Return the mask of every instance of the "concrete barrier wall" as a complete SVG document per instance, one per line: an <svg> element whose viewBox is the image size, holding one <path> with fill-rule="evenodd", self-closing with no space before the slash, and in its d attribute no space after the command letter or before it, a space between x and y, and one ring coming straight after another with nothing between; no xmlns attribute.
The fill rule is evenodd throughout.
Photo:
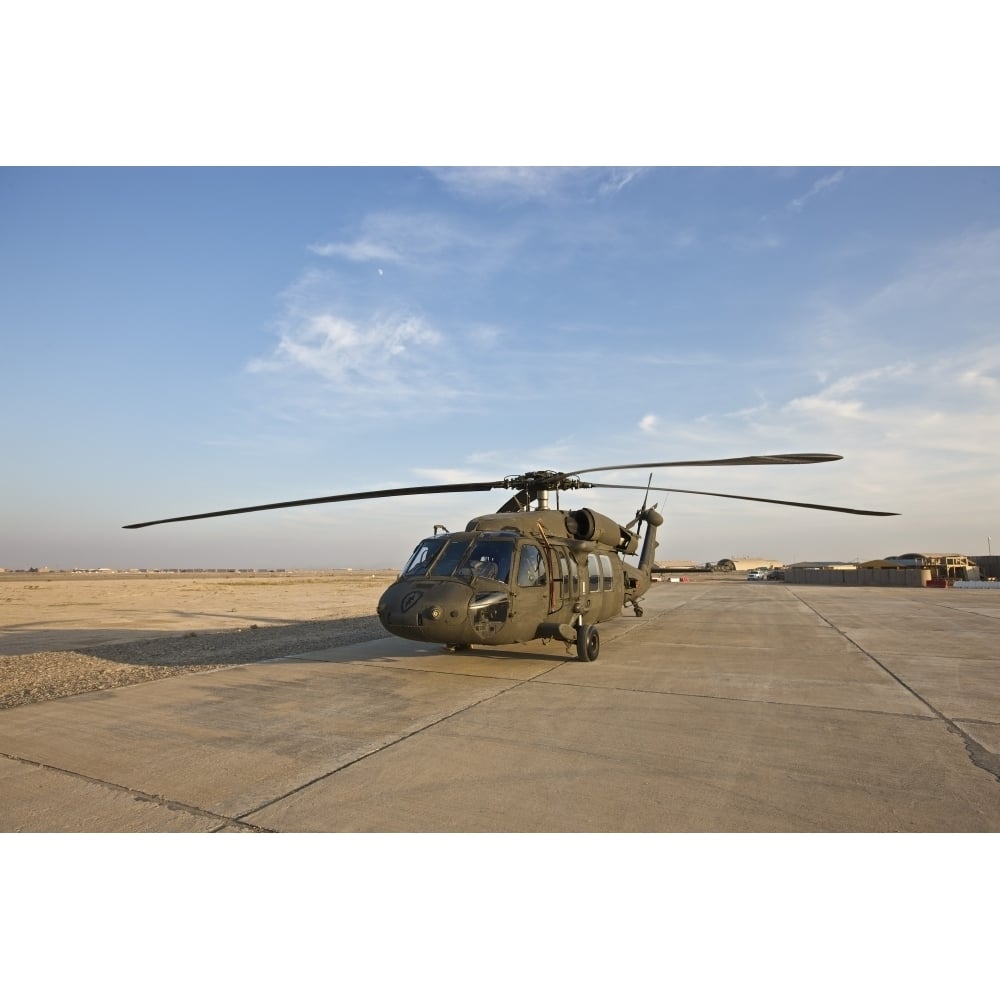
<svg viewBox="0 0 1000 1000"><path fill-rule="evenodd" d="M866 569L832 570L797 568L790 567L785 569L785 582L792 584L808 584L832 586L866 586L925 587L931 576L930 570L913 568L895 569Z"/></svg>

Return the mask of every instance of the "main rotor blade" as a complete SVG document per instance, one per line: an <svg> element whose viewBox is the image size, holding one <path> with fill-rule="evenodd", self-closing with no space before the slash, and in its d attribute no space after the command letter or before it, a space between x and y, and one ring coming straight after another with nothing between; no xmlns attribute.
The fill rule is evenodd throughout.
<svg viewBox="0 0 1000 1000"><path fill-rule="evenodd" d="M577 470L563 475L568 476L576 476L588 473L614 470L671 467L695 467L728 466L810 464L840 460L844 456L822 453L795 453L775 455L755 456L713 460L678 461L617 465Z"/></svg>
<svg viewBox="0 0 1000 1000"><path fill-rule="evenodd" d="M202 519L260 511L355 500L417 495L488 491L497 488L504 488L506 484L502 481L397 488L351 493L322 497L257 505L161 519L126 525L122 528L131 529L141 528L159 524Z"/></svg>
<svg viewBox="0 0 1000 1000"><path fill-rule="evenodd" d="M889 512L859 509L803 502L799 502L723 493L659 487L650 487L654 490L667 493L679 493L744 500L749 501L829 511L868 516L899 516L897 512ZM591 487L606 489L621 489L646 490L646 486L590 483Z"/></svg>

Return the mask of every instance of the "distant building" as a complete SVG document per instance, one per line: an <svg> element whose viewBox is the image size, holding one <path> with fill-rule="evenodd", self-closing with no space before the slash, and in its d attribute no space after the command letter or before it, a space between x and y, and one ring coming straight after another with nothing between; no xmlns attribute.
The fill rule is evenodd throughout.
<svg viewBox="0 0 1000 1000"><path fill-rule="evenodd" d="M931 579L940 580L980 580L980 571L978 565L966 556L958 553L908 553L897 556L892 556L878 560L874 560L861 564L861 568L880 569L921 569L930 571Z"/></svg>
<svg viewBox="0 0 1000 1000"><path fill-rule="evenodd" d="M790 564L787 568L796 570L835 571L844 571L857 569L857 563L850 563L838 560L822 560L820 561L807 561Z"/></svg>

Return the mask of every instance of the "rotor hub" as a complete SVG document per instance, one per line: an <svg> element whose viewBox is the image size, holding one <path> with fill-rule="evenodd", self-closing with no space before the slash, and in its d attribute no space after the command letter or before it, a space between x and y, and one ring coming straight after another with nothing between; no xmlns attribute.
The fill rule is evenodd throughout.
<svg viewBox="0 0 1000 1000"><path fill-rule="evenodd" d="M509 489L534 491L567 490L585 488L589 485L582 482L578 477L550 470L541 470L508 477L504 481L504 486Z"/></svg>

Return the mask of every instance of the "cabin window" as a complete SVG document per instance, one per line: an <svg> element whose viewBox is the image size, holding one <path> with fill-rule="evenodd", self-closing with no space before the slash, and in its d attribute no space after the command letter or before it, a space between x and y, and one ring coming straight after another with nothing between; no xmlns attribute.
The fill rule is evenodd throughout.
<svg viewBox="0 0 1000 1000"><path fill-rule="evenodd" d="M535 545L526 545L521 549L517 581L519 586L523 587L544 586L547 581L546 566L544 558L540 550Z"/></svg>
<svg viewBox="0 0 1000 1000"><path fill-rule="evenodd" d="M589 587L591 592L599 592L601 588L601 576L600 565L596 554L590 553L588 558Z"/></svg>
<svg viewBox="0 0 1000 1000"><path fill-rule="evenodd" d="M605 591L609 591L613 589L613 576L612 561L610 556L602 554L600 560L603 573L603 587Z"/></svg>
<svg viewBox="0 0 1000 1000"><path fill-rule="evenodd" d="M578 568L575 561L564 552L560 550L558 555L559 567L561 578L561 594L564 600L579 596L579 585Z"/></svg>
<svg viewBox="0 0 1000 1000"><path fill-rule="evenodd" d="M567 556L564 550L559 550L559 564L562 577L562 594L565 599L575 598L579 596L580 589L579 568L573 556Z"/></svg>

